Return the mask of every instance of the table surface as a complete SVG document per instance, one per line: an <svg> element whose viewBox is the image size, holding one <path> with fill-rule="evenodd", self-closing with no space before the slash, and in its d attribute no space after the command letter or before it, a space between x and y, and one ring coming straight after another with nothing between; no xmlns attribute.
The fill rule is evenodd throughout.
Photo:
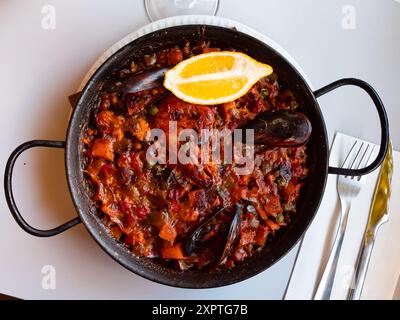
<svg viewBox="0 0 400 320"><path fill-rule="evenodd" d="M64 140L70 109L67 96L75 90L88 69L98 56L111 45L129 33L149 22L141 0L98 0L44 1L3 0L0 4L0 54L1 66L0 81L1 115L0 138L0 174L4 175L4 167L8 156L19 143L35 138ZM222 0L218 14L241 22L267 35L285 48L303 68L315 89L343 77L358 77L372 84L379 93L386 106L390 121L394 147L400 149L400 127L396 122L400 117L398 78L400 71L400 1L394 0L335 1L289 0ZM205 290L176 289L156 284L132 274L117 264L102 251L81 225L55 238L38 239L24 233L11 218L1 189L0 200L0 292L24 298L91 298L216 299L243 298L278 299L282 298L296 254L296 248L270 269L247 281L224 288ZM51 228L75 216L65 180L62 151L33 150L24 154L17 163L14 181L16 201L29 222L41 228ZM378 118L367 95L354 88L344 88L320 99L330 139L337 130L375 142L379 141ZM52 4L56 10L56 30L44 30L41 25L43 5ZM56 290L45 290L42 285L46 278L46 265L54 266L56 274ZM2 231L6 229L18 235L18 242L10 243ZM349 14L354 14L356 27L349 30ZM106 290L117 282L119 291Z"/></svg>

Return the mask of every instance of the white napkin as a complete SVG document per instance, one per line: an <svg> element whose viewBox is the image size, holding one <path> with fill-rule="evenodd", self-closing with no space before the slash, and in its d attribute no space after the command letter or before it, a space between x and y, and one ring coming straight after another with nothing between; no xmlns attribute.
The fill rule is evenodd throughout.
<svg viewBox="0 0 400 320"><path fill-rule="evenodd" d="M312 299L327 260L334 237L340 209L336 188L337 179L336 175L330 175L323 200L315 218L303 239L287 290L285 299ZM370 261L361 299L390 299L394 298L400 271L400 198L396 195L400 194L400 152L394 152L394 170L392 182L392 196L390 204L389 222L381 227L378 234ZM345 299L353 276L354 265L367 220L372 199L379 172L378 170L364 177L364 184L358 197L353 201L343 245L340 255L337 272L331 298L336 299ZM330 154L330 165L337 166L342 162L354 142L355 138L337 132ZM376 146L375 153L379 150Z"/></svg>

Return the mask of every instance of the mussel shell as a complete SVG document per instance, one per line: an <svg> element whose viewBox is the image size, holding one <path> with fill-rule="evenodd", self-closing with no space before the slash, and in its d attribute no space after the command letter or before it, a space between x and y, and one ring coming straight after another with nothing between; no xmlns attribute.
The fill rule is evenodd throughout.
<svg viewBox="0 0 400 320"><path fill-rule="evenodd" d="M269 111L261 114L252 121L247 124L244 129L254 129L254 145L263 145L277 147L293 147L305 144L309 139L311 135L312 129L311 123L305 115L299 112L288 110L281 110L273 112ZM245 135L245 130L243 130L243 134Z"/></svg>

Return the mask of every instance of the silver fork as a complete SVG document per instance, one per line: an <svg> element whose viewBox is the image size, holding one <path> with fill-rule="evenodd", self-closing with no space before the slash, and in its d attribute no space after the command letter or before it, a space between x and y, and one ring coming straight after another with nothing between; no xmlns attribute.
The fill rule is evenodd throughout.
<svg viewBox="0 0 400 320"><path fill-rule="evenodd" d="M337 188L341 206L341 210L338 229L336 233L335 239L323 274L314 297L314 300L330 300L332 289L335 277L340 253L347 225L349 213L351 206L352 200L357 197L361 189L363 180L362 177L338 176ZM343 163L342 167L346 168L357 169L367 165L374 150L368 143L364 149L365 143L356 140L352 146Z"/></svg>

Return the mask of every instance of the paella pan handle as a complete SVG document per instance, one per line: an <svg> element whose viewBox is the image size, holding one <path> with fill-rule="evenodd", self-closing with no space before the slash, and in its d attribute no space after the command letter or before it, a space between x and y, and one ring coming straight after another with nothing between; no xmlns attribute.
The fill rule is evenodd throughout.
<svg viewBox="0 0 400 320"><path fill-rule="evenodd" d="M365 167L360 169L350 169L334 167L329 167L328 173L333 174L352 176L362 176L370 173L380 166L384 159L388 148L389 134L389 126L386 112L383 103L374 88L367 83L365 81L353 78L346 78L344 79L338 80L314 92L316 98L320 97L325 94L340 87L350 85L356 86L364 90L371 98L377 110L379 117L381 129L381 139L379 152L376 158L372 163Z"/></svg>
<svg viewBox="0 0 400 320"><path fill-rule="evenodd" d="M32 140L24 143L15 149L10 156L7 162L4 178L4 185L6 200L9 208L15 220L23 230L32 235L39 237L50 237L61 233L80 223L81 221L79 217L77 217L55 228L48 230L39 230L29 225L21 215L18 209L14 199L12 185L12 178L14 166L17 159L23 152L31 148L36 147L65 148L65 141L37 140Z"/></svg>

